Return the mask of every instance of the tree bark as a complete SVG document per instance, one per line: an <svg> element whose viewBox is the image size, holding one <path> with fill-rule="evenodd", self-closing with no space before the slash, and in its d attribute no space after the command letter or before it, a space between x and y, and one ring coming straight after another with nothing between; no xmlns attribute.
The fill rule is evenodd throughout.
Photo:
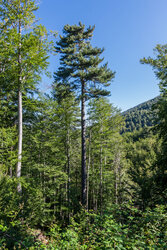
<svg viewBox="0 0 167 250"><path fill-rule="evenodd" d="M82 81L82 85L81 102L81 131L82 149L82 167L82 174L81 172L82 180L82 199L81 201L83 206L85 206L87 202L86 200L87 196L86 189L86 157L86 126L85 109L85 85L84 81Z"/></svg>
<svg viewBox="0 0 167 250"><path fill-rule="evenodd" d="M118 173L119 175L120 161L120 152L119 149L117 153L116 151L115 162L115 170L114 168L115 176L115 203L117 204L119 203L118 198L119 198L118 194L119 196L118 191L119 193L118 188L119 182L119 178Z"/></svg>
<svg viewBox="0 0 167 250"><path fill-rule="evenodd" d="M16 171L16 177L19 178L21 177L21 172L22 150L22 135L23 137L22 128L22 93L19 89L18 96L18 114L19 118L17 119L19 120L18 123L18 159ZM17 190L20 194L22 190L21 186L21 183L18 183Z"/></svg>
<svg viewBox="0 0 167 250"><path fill-rule="evenodd" d="M100 147L100 212L102 216L102 203L103 189L103 173L102 158L102 144Z"/></svg>
<svg viewBox="0 0 167 250"><path fill-rule="evenodd" d="M68 178L67 185L67 191L68 207L68 221L70 221L70 140L69 129L68 127L67 134L67 174Z"/></svg>
<svg viewBox="0 0 167 250"><path fill-rule="evenodd" d="M23 130L23 124L22 101L22 84L21 67L21 60L22 62L21 53L21 23L19 20L18 33L20 37L20 41L18 51L18 87L18 159L16 171L16 177L19 178L21 177L21 173L22 157L22 148ZM18 193L21 193L22 191L21 183L18 183L17 188Z"/></svg>
<svg viewBox="0 0 167 250"><path fill-rule="evenodd" d="M86 204L87 208L87 212L89 209L89 173L90 169L91 155L90 156L91 152L90 153L91 149L91 131L90 129L89 136L89 151L88 155L89 153L88 157L88 161L87 174L87 206Z"/></svg>

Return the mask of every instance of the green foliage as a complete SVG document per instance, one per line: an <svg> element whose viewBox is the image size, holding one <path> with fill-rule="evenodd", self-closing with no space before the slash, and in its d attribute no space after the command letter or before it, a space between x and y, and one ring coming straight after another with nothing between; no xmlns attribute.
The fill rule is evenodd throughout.
<svg viewBox="0 0 167 250"><path fill-rule="evenodd" d="M142 58L141 63L150 65L153 69L155 74L159 81L159 87L161 94L161 98L160 96L159 100L155 106L158 112L158 123L156 127L157 131L159 135L159 139L162 140L161 149L158 155L156 173L155 180L157 188L156 190L157 196L157 201L163 204L164 203L166 199L166 195L165 195L167 187L166 185L167 181L167 127L167 111L166 113L167 107L167 79L166 75L167 57L167 44L163 45L157 45L154 50L155 56L154 58L149 57L147 58Z"/></svg>
<svg viewBox="0 0 167 250"><path fill-rule="evenodd" d="M118 195L120 201L123 196L121 194L124 187L124 177L125 171L123 170L124 166L123 157L124 154L123 149L123 143L122 138L119 133L122 126L123 122L122 118L117 109L112 106L106 98L99 98L99 99L90 101L88 113L89 117L88 122L89 120L88 145L89 143L88 150L89 182L90 188L93 192L89 194L89 205L90 209L101 209L101 211L112 202L118 202Z"/></svg>
<svg viewBox="0 0 167 250"><path fill-rule="evenodd" d="M127 144L126 149L127 153L126 154L126 158L128 161L129 167L128 171L129 179L129 184L131 195L131 197L141 209L145 209L145 208L154 204L155 198L155 175L157 156L159 149L160 145L157 141L157 136L152 133L148 128L143 130L137 131L132 133L128 133L124 136L126 140Z"/></svg>
<svg viewBox="0 0 167 250"><path fill-rule="evenodd" d="M10 127L8 128L0 128L0 179L2 178L4 174L6 174L12 176L12 174L15 169L15 165L17 161L16 150L16 127Z"/></svg>
<svg viewBox="0 0 167 250"><path fill-rule="evenodd" d="M66 83L70 84L71 89L79 89L80 94L81 92L81 86L84 82L84 92L80 95L84 95L87 99L93 97L104 96L110 93L106 90L100 88L109 86L109 81L114 77L114 73L109 69L107 68L107 64L101 65L103 58L99 58L105 49L96 48L98 47L93 48L90 42L93 35L94 27L89 26L86 30L84 25L80 23L77 25L65 25L63 29L63 36L60 36L60 39L55 48L56 52L60 53L60 63L61 65L58 70L55 74L55 82L62 83Z"/></svg>
<svg viewBox="0 0 167 250"><path fill-rule="evenodd" d="M107 64L102 65L103 58L100 57L104 50L96 47L93 48L90 41L93 35L94 27L89 26L86 30L84 25L80 21L79 25L65 25L63 29L63 36L60 36L60 39L57 43L57 45L54 50L60 54L60 66L54 76L55 82L61 91L61 98L64 94L62 91L61 86L63 86L66 94L73 91L78 96L81 101L81 148L82 151L81 158L82 156L81 165L82 172L81 177L82 181L81 192L82 193L81 198L82 205L86 205L87 201L86 188L87 177L86 160L86 122L85 113L86 115L85 102L89 99L96 98L102 96L107 96L110 92L105 88L110 85L110 81L114 78L114 74L107 66Z"/></svg>
<svg viewBox="0 0 167 250"><path fill-rule="evenodd" d="M71 220L71 224L66 229L62 229L56 224L52 225L47 236L46 236L39 231L28 228L24 225L15 222L12 226L8 227L4 226L1 222L0 227L1 241L0 246L6 245L7 249L11 249L12 245L11 246L12 237L16 237L15 246L21 246L22 248L37 249L87 249L136 249L140 248L149 249L165 249L167 242L167 223L166 206L156 206L154 210L148 209L143 213L131 204L125 206L113 207L111 211L103 216L97 215L97 214L81 212L78 216ZM41 235L41 241L35 240L37 235ZM12 233L14 228L16 230L14 236ZM22 231L18 231L19 227Z"/></svg>
<svg viewBox="0 0 167 250"><path fill-rule="evenodd" d="M19 69L18 54L21 53L21 69L22 87L25 92L31 89L32 90L37 83L40 78L41 71L46 69L48 64L47 60L48 58L48 52L50 49L51 42L50 44L47 40L47 31L42 25L38 25L34 24L35 20L34 12L37 8L35 1L15 0L10 1L0 1L1 14L0 33L1 73L1 78L6 87L7 84L11 85L6 89L14 90L16 91L18 87L18 79ZM21 31L23 30L25 31L20 34L18 30L19 24L21 27ZM21 46L21 49L18 48Z"/></svg>
<svg viewBox="0 0 167 250"><path fill-rule="evenodd" d="M153 108L159 99L160 98L159 96L155 98L143 103L136 106L128 110L123 112L122 114L125 119L125 126L121 131L121 133L128 132L132 132L136 130L139 130L146 127L152 127L157 123L156 118L157 120L157 109L155 108Z"/></svg>
<svg viewBox="0 0 167 250"><path fill-rule="evenodd" d="M53 227L51 229L50 235L52 239L52 246L58 249L127 249L136 249L140 248L151 249L164 249L166 245L167 241L167 224L166 207L162 206L158 206L153 210L149 209L143 213L131 204L124 206L113 206L112 210L107 214L100 216L96 214L91 213L87 213L83 211L71 221L71 225L65 230L61 231L56 225Z"/></svg>
<svg viewBox="0 0 167 250"><path fill-rule="evenodd" d="M2 1L0 3L0 140L0 249L138 249L165 249L167 244L167 209L166 205L167 177L166 163L167 159L167 118L166 114L167 104L166 58L167 46L156 46L157 59L148 58L141 61L152 66L160 82L161 96L140 105L123 113L125 120L125 127L121 132L133 132L120 134L123 124L123 119L119 112L104 96L109 94L108 87L115 74L108 68L107 64L102 65L103 60L102 55L103 49L92 47L91 43L94 27L85 28L84 24L64 26L63 33L55 49L60 55L60 66L54 76L53 90L50 96L43 96L39 94L36 88L42 72L47 70L49 53L53 43L48 41L48 33L44 27L35 23L34 11L37 9L35 1L18 0ZM17 140L18 114L17 109L18 103L17 96L20 90L22 94L24 123L23 132L22 174L20 178L16 178L16 171L18 139ZM87 201L86 208L80 204L80 192L83 186ZM84 186L81 182L81 154L84 159ZM153 131L147 128L153 126L153 119L158 116L159 121ZM85 103L89 99L88 115L85 116ZM17 192L18 183L22 186L21 193ZM80 99L82 103L80 111L79 107ZM155 110L150 111L154 103ZM79 132L82 126L83 133ZM85 130L86 124L87 118L87 131Z"/></svg>

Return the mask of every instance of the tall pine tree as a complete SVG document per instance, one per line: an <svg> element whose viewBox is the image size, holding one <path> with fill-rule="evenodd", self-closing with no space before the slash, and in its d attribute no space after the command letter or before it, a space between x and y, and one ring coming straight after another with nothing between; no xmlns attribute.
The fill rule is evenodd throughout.
<svg viewBox="0 0 167 250"><path fill-rule="evenodd" d="M65 25L63 31L63 36L59 36L61 37L58 43L57 41L56 52L60 53L60 63L61 65L58 70L55 74L55 81L61 83L67 82L70 83L71 88L76 91L79 95L81 102L81 130L82 152L82 193L81 191L82 197L82 205L86 205L86 144L86 118L85 103L87 99L108 95L109 91L105 90L104 87L110 86L110 80L114 77L114 73L109 69L107 68L107 64L102 65L103 58L99 58L105 49L97 48L98 47L93 48L90 42L93 35L94 27L89 27L85 30L85 25L79 23L79 25Z"/></svg>

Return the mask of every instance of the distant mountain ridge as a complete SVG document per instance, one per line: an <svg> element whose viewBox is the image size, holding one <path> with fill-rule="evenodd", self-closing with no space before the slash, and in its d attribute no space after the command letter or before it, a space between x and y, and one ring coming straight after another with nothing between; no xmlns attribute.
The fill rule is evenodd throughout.
<svg viewBox="0 0 167 250"><path fill-rule="evenodd" d="M157 102L160 97L161 96L158 96L154 98L140 104L123 112L122 113L125 119L125 127L124 127L122 132L133 132L134 130L138 130L145 127L150 127L154 125L155 123L155 119L157 115L157 111L156 110L152 110L152 106Z"/></svg>

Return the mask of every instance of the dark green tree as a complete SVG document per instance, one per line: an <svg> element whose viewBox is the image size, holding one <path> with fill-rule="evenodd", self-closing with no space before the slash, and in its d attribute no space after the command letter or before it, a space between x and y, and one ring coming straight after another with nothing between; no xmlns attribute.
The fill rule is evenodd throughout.
<svg viewBox="0 0 167 250"><path fill-rule="evenodd" d="M154 108L157 109L158 115L158 119L157 130L159 134L159 139L163 140L162 141L161 151L158 158L159 158L157 164L157 174L156 178L157 186L157 195L161 200L161 197L163 201L166 200L167 180L167 111L166 113L167 107L167 44L163 45L157 45L154 50L155 56L154 58L149 57L147 58L143 58L140 63L151 65L157 78L159 81L159 87L161 95L156 105L154 105Z"/></svg>
<svg viewBox="0 0 167 250"><path fill-rule="evenodd" d="M107 64L102 65L103 58L99 58L105 49L96 48L98 47L93 48L90 42L93 35L94 27L89 27L85 30L85 25L79 23L79 25L65 25L63 31L63 36L60 36L60 40L55 48L56 52L60 53L60 63L61 65L55 74L55 82L61 83L66 82L70 83L70 88L78 92L81 102L81 130L82 152L82 204L86 206L86 140L86 124L85 103L87 99L101 96L105 96L109 94L109 91L103 89L103 87L109 86L111 80L114 76L114 74L111 70L107 68Z"/></svg>
<svg viewBox="0 0 167 250"><path fill-rule="evenodd" d="M155 205L155 186L154 179L156 166L157 154L160 144L157 140L157 136L152 133L152 131L147 128L137 131L132 132L134 133L127 133L123 136L126 142L126 158L129 164L128 173L129 177L128 179L129 193L131 196L131 198L138 207L143 210L147 207Z"/></svg>

